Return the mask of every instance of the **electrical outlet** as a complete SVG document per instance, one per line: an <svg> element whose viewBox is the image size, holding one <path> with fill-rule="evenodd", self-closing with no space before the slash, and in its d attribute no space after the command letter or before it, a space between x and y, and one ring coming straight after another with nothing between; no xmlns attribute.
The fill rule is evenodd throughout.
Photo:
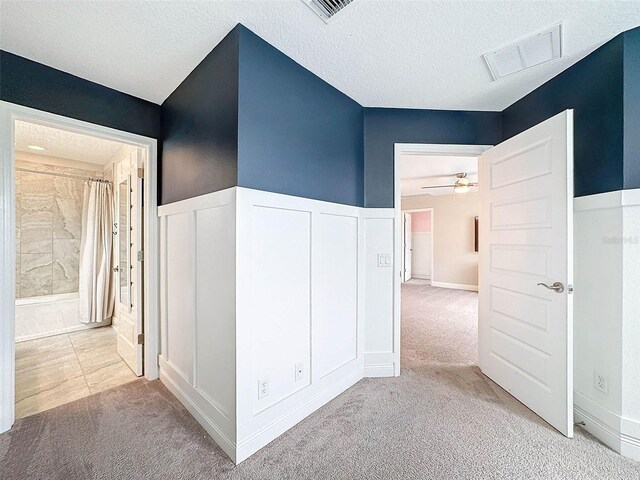
<svg viewBox="0 0 640 480"><path fill-rule="evenodd" d="M264 377L259 380L258 391L258 399L261 399L269 395L269 379L268 377Z"/></svg>
<svg viewBox="0 0 640 480"><path fill-rule="evenodd" d="M605 394L608 394L608 377L605 375L597 371L594 371L594 388L600 391Z"/></svg>
<svg viewBox="0 0 640 480"><path fill-rule="evenodd" d="M303 379L304 375L304 371L303 362L299 362L295 364L295 382L300 381Z"/></svg>

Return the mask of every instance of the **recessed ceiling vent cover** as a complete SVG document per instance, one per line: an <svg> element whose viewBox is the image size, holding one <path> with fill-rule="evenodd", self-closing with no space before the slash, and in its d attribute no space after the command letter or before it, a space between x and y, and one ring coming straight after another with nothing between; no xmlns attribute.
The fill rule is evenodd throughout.
<svg viewBox="0 0 640 480"><path fill-rule="evenodd" d="M344 8L350 4L354 0L303 0L307 5L327 23L338 13Z"/></svg>
<svg viewBox="0 0 640 480"><path fill-rule="evenodd" d="M562 57L562 23L555 25L524 39L483 55L492 76L496 80L547 62Z"/></svg>

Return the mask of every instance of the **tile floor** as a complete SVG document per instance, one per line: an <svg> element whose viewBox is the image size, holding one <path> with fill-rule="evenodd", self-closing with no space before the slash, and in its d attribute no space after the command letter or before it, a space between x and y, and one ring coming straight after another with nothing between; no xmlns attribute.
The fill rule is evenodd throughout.
<svg viewBox="0 0 640 480"><path fill-rule="evenodd" d="M134 380L136 376L117 353L115 332L110 326L87 330L16 343L16 418L23 418Z"/></svg>

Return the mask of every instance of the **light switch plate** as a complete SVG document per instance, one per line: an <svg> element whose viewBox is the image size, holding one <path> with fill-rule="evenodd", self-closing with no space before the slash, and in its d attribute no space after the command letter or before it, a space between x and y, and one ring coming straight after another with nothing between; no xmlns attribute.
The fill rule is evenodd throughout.
<svg viewBox="0 0 640 480"><path fill-rule="evenodd" d="M377 255L377 266L380 267L391 267L391 254L387 253L381 253Z"/></svg>

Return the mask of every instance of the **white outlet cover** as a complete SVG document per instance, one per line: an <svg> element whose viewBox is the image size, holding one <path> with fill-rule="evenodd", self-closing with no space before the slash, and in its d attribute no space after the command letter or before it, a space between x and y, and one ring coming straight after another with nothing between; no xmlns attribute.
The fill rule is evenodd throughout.
<svg viewBox="0 0 640 480"><path fill-rule="evenodd" d="M268 377L264 377L260 379L259 378L258 387L258 399L261 399L269 395L269 379Z"/></svg>
<svg viewBox="0 0 640 480"><path fill-rule="evenodd" d="M605 394L608 394L608 377L600 372L594 371L594 388L599 391Z"/></svg>

